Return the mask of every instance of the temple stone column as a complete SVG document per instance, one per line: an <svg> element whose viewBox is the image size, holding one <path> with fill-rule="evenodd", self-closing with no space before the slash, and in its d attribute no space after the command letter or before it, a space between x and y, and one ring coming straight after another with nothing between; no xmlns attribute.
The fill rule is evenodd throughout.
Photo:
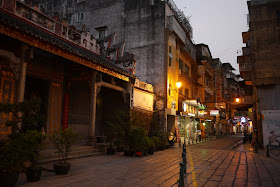
<svg viewBox="0 0 280 187"><path fill-rule="evenodd" d="M18 77L17 92L17 96L16 103L23 102L24 98L25 88L26 75L27 65L26 57L29 56L29 59L31 54L28 53L28 45L26 44L22 44L20 48L21 52L20 56L19 73Z"/></svg>
<svg viewBox="0 0 280 187"><path fill-rule="evenodd" d="M93 70L92 69L91 86L91 92L90 109L90 127L89 136L92 138L94 138L95 134L95 130L96 114L96 101L98 93L98 86L96 85L97 77L97 71Z"/></svg>

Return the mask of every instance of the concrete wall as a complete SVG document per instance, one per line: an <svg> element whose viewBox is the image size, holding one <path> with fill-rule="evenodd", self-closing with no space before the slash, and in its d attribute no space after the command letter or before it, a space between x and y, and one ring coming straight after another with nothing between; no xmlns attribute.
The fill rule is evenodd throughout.
<svg viewBox="0 0 280 187"><path fill-rule="evenodd" d="M153 111L154 94L153 96L153 94L145 91L139 90L141 89L134 88L134 94L133 98L134 98L133 102L133 106L137 108L144 109L144 110Z"/></svg>
<svg viewBox="0 0 280 187"><path fill-rule="evenodd" d="M280 110L280 98L279 100L280 92L280 85L268 85L266 86L262 86L258 88L257 87L258 92L259 108L260 112L262 110Z"/></svg>
<svg viewBox="0 0 280 187"><path fill-rule="evenodd" d="M256 85L280 84L280 71L279 73L280 65L279 61L280 57L280 23L279 19L277 20L276 16L276 12L279 11L280 1L277 1L277 3L270 4L266 4L261 6L250 6L249 10L250 12L250 28L252 44L252 52L254 61L255 81Z"/></svg>

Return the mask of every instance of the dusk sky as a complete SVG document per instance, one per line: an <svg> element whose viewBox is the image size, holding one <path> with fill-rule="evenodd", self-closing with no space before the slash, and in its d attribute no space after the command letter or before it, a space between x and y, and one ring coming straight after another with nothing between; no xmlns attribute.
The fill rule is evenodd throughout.
<svg viewBox="0 0 280 187"><path fill-rule="evenodd" d="M187 17L191 16L190 18L190 22L193 28L193 39L196 44L203 43L208 45L211 51L213 58L219 58L223 63L230 62L234 68L238 70L237 55L241 55L241 53L237 54L238 51L241 51L243 46L246 46L242 42L242 32L248 31L247 18L248 11L247 4L247 0L174 0L178 8L184 11L184 13ZM239 70L235 72L239 75Z"/></svg>

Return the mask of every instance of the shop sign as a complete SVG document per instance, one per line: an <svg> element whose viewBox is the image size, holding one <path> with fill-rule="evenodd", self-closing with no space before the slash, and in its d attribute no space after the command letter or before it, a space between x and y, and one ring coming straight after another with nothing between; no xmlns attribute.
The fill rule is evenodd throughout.
<svg viewBox="0 0 280 187"><path fill-rule="evenodd" d="M263 137L263 141L264 147L269 144L276 146L279 146L280 130L280 110L263 110L262 113L264 117L262 121L263 126L262 124Z"/></svg>
<svg viewBox="0 0 280 187"><path fill-rule="evenodd" d="M200 118L204 118L204 110L199 110L198 113L198 117Z"/></svg>
<svg viewBox="0 0 280 187"><path fill-rule="evenodd" d="M215 116L219 115L219 110L210 110L210 116Z"/></svg>

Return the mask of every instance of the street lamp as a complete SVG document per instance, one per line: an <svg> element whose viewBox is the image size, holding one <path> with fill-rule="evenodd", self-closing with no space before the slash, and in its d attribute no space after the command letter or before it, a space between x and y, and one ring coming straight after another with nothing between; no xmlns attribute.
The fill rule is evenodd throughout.
<svg viewBox="0 0 280 187"><path fill-rule="evenodd" d="M241 99L239 98L235 98L235 102L238 103L240 103Z"/></svg>
<svg viewBox="0 0 280 187"><path fill-rule="evenodd" d="M179 88L181 87L182 83L178 81L177 83L176 81L176 87Z"/></svg>

